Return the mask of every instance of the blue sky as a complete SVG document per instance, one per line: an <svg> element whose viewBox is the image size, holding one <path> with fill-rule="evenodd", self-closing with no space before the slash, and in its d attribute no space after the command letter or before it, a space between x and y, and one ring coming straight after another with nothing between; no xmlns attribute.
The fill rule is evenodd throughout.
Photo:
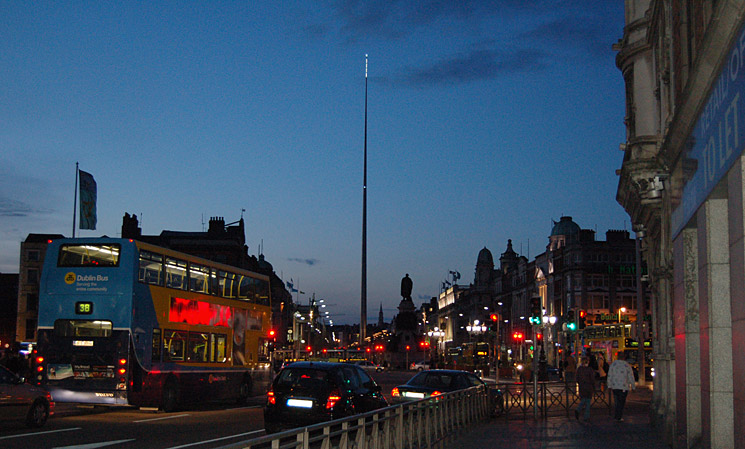
<svg viewBox="0 0 745 449"><path fill-rule="evenodd" d="M597 229L600 240L607 229L630 229L629 218L614 200L622 157L618 144L625 140L623 82L610 46L623 35L623 2L610 0L348 1L221 2L0 2L0 272L18 272L19 244L30 233L71 233L76 161L98 183L98 225L96 231L78 231L78 236L118 236L125 211L139 215L144 234L159 234L161 230L200 231L210 216L222 216L230 223L244 214L249 252L256 255L260 246L280 277L293 280L306 294L326 299L338 323L359 322L361 253L365 54L369 54L368 185L368 316L375 322L381 303L388 321L400 301L400 279L408 272L414 281L413 296L417 304L436 294L452 269L462 273L461 283L472 282L478 250L487 246L497 260L511 238L516 251L532 258L545 250L553 220L569 214L583 228Z"/></svg>

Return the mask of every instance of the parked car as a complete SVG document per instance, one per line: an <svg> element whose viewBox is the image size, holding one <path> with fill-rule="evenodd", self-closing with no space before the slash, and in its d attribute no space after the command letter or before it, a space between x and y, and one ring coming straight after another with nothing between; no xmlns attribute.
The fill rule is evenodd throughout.
<svg viewBox="0 0 745 449"><path fill-rule="evenodd" d="M410 366L411 371L412 370L421 371L430 369L430 363L427 361L420 361L416 362L412 362Z"/></svg>
<svg viewBox="0 0 745 449"><path fill-rule="evenodd" d="M353 363L358 366L367 371L371 371L380 372L384 371L384 368L382 366L378 365L366 360L362 361L358 361Z"/></svg>
<svg viewBox="0 0 745 449"><path fill-rule="evenodd" d="M267 394L267 401L264 411L264 422L266 433L272 433L284 429L304 426L366 412L389 405L382 394L381 387L358 365L346 363L314 362L295 362L283 368L273 381Z"/></svg>
<svg viewBox="0 0 745 449"><path fill-rule="evenodd" d="M30 427L40 427L44 425L54 410L54 405L50 393L43 389L26 383L24 378L18 376L3 366L0 366L0 420L15 421L15 420L24 421Z"/></svg>
<svg viewBox="0 0 745 449"><path fill-rule="evenodd" d="M489 388L481 378L471 372L455 370L424 370L413 376L406 384L397 386L392 391L391 396L393 403L399 403L424 399L476 386L481 386L489 391L491 408L496 414L503 410L503 400L501 391L496 388Z"/></svg>

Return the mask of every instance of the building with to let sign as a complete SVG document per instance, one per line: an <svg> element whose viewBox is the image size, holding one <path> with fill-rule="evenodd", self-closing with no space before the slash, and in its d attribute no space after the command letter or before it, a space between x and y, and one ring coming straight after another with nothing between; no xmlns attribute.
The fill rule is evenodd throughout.
<svg viewBox="0 0 745 449"><path fill-rule="evenodd" d="M745 294L745 52L745 2L720 0L675 2L656 0L629 0L625 2L625 28L614 48L626 91L626 139L620 146L624 156L620 169L617 199L631 218L648 271L651 294L652 342L655 376L651 410L654 424L666 435L669 444L676 448L704 447L721 448L745 447L745 384L735 381L745 377Z"/></svg>

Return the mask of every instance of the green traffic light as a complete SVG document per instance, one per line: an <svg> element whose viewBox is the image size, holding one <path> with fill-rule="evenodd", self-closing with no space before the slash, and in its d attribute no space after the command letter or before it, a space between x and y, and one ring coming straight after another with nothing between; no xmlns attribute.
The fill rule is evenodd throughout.
<svg viewBox="0 0 745 449"><path fill-rule="evenodd" d="M570 331L575 331L577 327L576 323L572 322L568 323L567 324L567 329L572 330Z"/></svg>

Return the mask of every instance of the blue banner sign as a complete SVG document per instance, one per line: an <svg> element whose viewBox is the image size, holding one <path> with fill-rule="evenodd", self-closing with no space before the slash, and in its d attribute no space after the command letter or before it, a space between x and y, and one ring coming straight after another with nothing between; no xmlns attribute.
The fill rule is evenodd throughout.
<svg viewBox="0 0 745 449"><path fill-rule="evenodd" d="M743 151L745 143L745 27L741 27L717 78L691 135L688 140L684 160L684 167L695 171L683 188L682 201L672 213L672 232L675 239L718 183L726 174Z"/></svg>

